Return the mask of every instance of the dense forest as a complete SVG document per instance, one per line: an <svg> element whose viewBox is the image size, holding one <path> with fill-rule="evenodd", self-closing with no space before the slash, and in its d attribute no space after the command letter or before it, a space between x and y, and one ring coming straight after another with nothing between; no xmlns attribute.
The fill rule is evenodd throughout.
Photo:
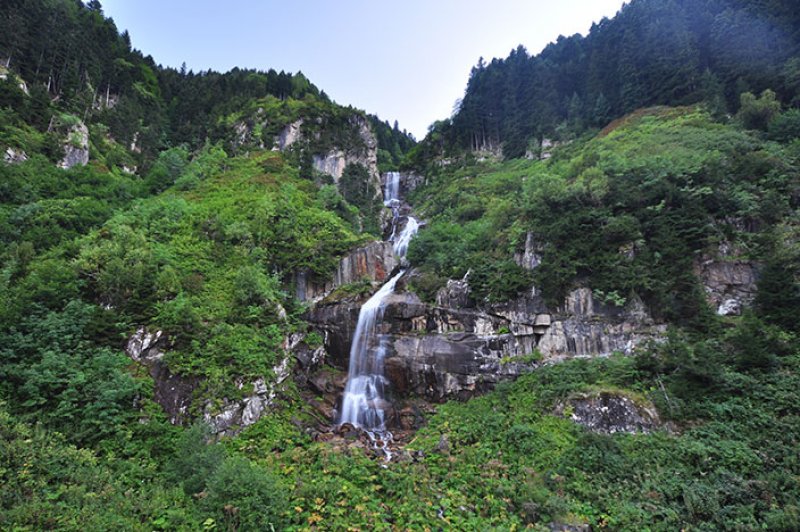
<svg viewBox="0 0 800 532"><path fill-rule="evenodd" d="M337 104L301 73L236 69L224 73L166 68L133 47L95 0L8 0L0 11L0 404L0 530L800 530L800 410L798 406L800 305L800 13L790 0L634 0L583 36L560 37L534 57L519 47L505 59L479 60L453 116L435 123L420 143L400 128L363 111ZM352 338L359 309L390 275L402 277L385 329L394 387L403 345L458 346L434 352L387 397L397 405L390 459L365 433L336 426L331 415L344 386L349 345L337 347L335 337ZM581 416L606 399L637 415L637 430L598 429ZM423 223L402 265L381 243L410 212ZM385 208L379 189L395 175L404 197ZM332 327L312 317L332 311ZM496 346L529 345L525 353ZM563 349L544 340L563 338Z"/></svg>
<svg viewBox="0 0 800 532"><path fill-rule="evenodd" d="M3 106L24 112L22 118L42 131L46 131L57 110L106 126L109 134L121 145L129 146L135 139L138 153L132 155L141 163L148 165L161 149L182 144L193 150L201 147L205 141L221 141L226 132L219 129L219 121L255 99L271 96L280 100L312 98L331 103L329 98L300 73L235 69L223 74L211 71L196 72L159 67L151 57L133 49L127 32L119 33L113 21L104 17L100 2L92 1L84 5L78 0L39 0L32 2L14 0L5 4L0 20L0 54L5 64L31 87L30 101L21 98L10 82L3 91ZM372 121L383 149L395 164L413 142L410 136L373 116Z"/></svg>
<svg viewBox="0 0 800 532"><path fill-rule="evenodd" d="M610 120L641 107L651 105L683 105L706 101L719 116L739 110L739 94L749 91L758 94L767 88L775 91L782 102L792 104L800 84L798 17L796 7L792 1L668 0L640 0L626 4L614 19L604 19L593 25L588 35L561 36L537 55L532 56L522 47L514 49L506 59L481 60L472 70L463 99L459 101L453 116L432 126L436 144L478 150L501 150L506 157L518 157L537 149L542 137L570 140L587 128L604 126Z"/></svg>

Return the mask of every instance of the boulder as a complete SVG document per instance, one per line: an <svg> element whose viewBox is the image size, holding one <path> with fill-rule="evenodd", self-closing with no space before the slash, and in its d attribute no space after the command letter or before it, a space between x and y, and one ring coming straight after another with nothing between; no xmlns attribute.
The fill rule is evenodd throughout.
<svg viewBox="0 0 800 532"><path fill-rule="evenodd" d="M28 157L25 151L20 149L17 149L9 147L5 151L3 159L6 164L19 164L26 161Z"/></svg>
<svg viewBox="0 0 800 532"><path fill-rule="evenodd" d="M637 401L621 392L615 391L604 391L575 395L556 408L556 414L567 417L592 432L603 434L628 433L648 433L658 428L661 424L658 413L653 405L648 402Z"/></svg>

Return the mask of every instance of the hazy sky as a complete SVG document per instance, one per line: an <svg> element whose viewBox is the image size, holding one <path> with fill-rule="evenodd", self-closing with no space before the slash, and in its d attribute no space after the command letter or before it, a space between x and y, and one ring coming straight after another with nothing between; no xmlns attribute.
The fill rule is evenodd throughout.
<svg viewBox="0 0 800 532"><path fill-rule="evenodd" d="M560 34L586 33L593 22L614 15L624 1L618 0L299 0L101 0L106 16L112 16L120 30L129 29L133 45L162 65L178 67L185 61L189 69L225 71L235 67L300 71L338 103L358 107L392 122L397 119L402 127L422 139L432 121L450 116L455 100L463 95L470 70L480 58L504 57L521 43L534 55Z"/></svg>

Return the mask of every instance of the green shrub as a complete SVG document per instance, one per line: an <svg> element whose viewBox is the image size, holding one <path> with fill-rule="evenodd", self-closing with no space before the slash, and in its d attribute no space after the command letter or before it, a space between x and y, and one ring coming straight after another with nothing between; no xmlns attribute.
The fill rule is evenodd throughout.
<svg viewBox="0 0 800 532"><path fill-rule="evenodd" d="M795 139L800 138L800 109L790 109L774 118L769 124L768 132L771 139L781 142L788 142Z"/></svg>
<svg viewBox="0 0 800 532"><path fill-rule="evenodd" d="M211 433L208 426L201 422L197 422L182 431L175 443L175 454L166 469L168 477L172 482L182 485L184 491L188 496L202 492L225 459L225 451L221 445L210 443Z"/></svg>
<svg viewBox="0 0 800 532"><path fill-rule="evenodd" d="M752 92L745 92L740 95L740 107L737 117L742 123L745 128L766 131L772 120L780 113L781 106L774 91L767 89L758 98Z"/></svg>
<svg viewBox="0 0 800 532"><path fill-rule="evenodd" d="M227 529L247 531L280 530L287 524L284 514L289 512L288 502L285 490L268 471L242 458L235 457L226 459L218 468L208 483L207 496L202 500L203 507L214 515L217 521Z"/></svg>

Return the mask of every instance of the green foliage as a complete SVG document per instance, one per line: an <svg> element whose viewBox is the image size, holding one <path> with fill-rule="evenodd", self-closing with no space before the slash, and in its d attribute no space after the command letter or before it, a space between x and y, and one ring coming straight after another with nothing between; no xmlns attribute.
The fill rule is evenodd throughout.
<svg viewBox="0 0 800 532"><path fill-rule="evenodd" d="M781 142L788 142L800 137L800 109L790 109L774 117L769 123L768 132L771 139Z"/></svg>
<svg viewBox="0 0 800 532"><path fill-rule="evenodd" d="M529 274L514 264L529 231L542 261L534 271L535 283L550 303L556 306L575 285L591 286L602 301L619 306L638 295L658 317L705 328L710 317L692 269L696 257L722 237L742 239L751 250L764 243L725 220L747 220L751 227L765 227L787 217L791 210L778 191L790 192L797 180L797 172L787 148L763 143L733 127L715 123L705 112L692 108L642 110L608 127L601 135L559 149L550 161L517 161L454 165L438 172L424 188L415 191L413 199L430 223L411 244L409 259L424 272L413 284L432 279L461 278L470 270L470 284L478 300L503 300L530 286ZM421 290L430 298L437 286Z"/></svg>
<svg viewBox="0 0 800 532"><path fill-rule="evenodd" d="M160 152L158 158L151 168L146 177L146 181L148 188L151 192L158 192L162 191L175 183L184 173L188 164L189 154L185 148L177 147Z"/></svg>
<svg viewBox="0 0 800 532"><path fill-rule="evenodd" d="M198 529L198 523L191 510L191 501L185 499L180 491L149 479L134 479L119 474L122 469L114 471L114 460L102 460L88 450L74 447L59 434L45 431L39 426L27 426L10 417L4 404L0 402L0 527L7 529L26 529L101 530L114 529L137 530L161 530Z"/></svg>
<svg viewBox="0 0 800 532"><path fill-rule="evenodd" d="M3 347L0 351L4 393L11 393L16 398L15 409L26 417L43 422L49 427L64 432L75 443L86 444L112 437L135 420L135 413L129 406L141 389L127 372L128 359L121 353L91 344L90 336L102 310L78 301L72 301L60 312L36 312L19 323L17 329L1 333Z"/></svg>
<svg viewBox="0 0 800 532"><path fill-rule="evenodd" d="M429 221L428 225L411 243L408 255L410 262L424 271L419 278L412 279L412 283L427 299L431 299L447 278L463 278L468 272L472 296L481 301L499 301L509 299L530 285L530 274L512 261L509 252L520 237L517 220L522 211L521 194L523 177L527 169L527 162L518 161L501 165L487 164L458 168L440 175L427 187L416 192L412 200ZM484 201L491 196L492 202Z"/></svg>
<svg viewBox="0 0 800 532"><path fill-rule="evenodd" d="M791 331L800 332L800 324L797 319L797 310L800 306L800 255L796 245L792 247L779 248L768 255L759 279L757 295L755 305L760 315L767 321Z"/></svg>
<svg viewBox="0 0 800 532"><path fill-rule="evenodd" d="M302 75L236 69L225 74L159 68L102 16L101 4L49 0L11 3L0 18L0 57L11 57L11 72L0 82L0 147L26 151L25 164L0 165L0 529L195 530L442 528L488 530L587 524L595 529L798 529L797 311L799 304L796 234L798 145L763 141L764 136L714 122L734 108L742 92L740 122L748 128L767 130L769 140L792 143L798 132L796 111L778 112L797 96L796 16L773 3L633 2L586 37L562 38L534 59L518 48L505 61L480 62L454 118L436 123L423 145L394 126L332 102ZM531 287L532 275L517 264L527 240L542 261L534 274L537 288L556 304L569 288L591 285L598 300L620 307L641 296L657 316L693 326L630 358L615 356L548 366L466 403L441 404L410 445L412 451L386 467L357 448L314 442L300 427L312 421L291 378L269 413L237 437L208 445L208 429L169 425L144 370L120 351L131 330L143 325L164 331L173 343L164 361L171 371L197 380L197 401L236 399L251 391L238 383L269 377L284 357L284 338L307 331L302 307L288 295L296 271L327 280L341 255L377 232L378 193L365 169L350 165L340 181L340 189L312 171L312 156L336 148L359 152L366 148L359 131L367 122L377 138L381 172L405 165L431 169L411 201L429 223L411 245L412 288L429 301L448 278L467 278L479 302L504 301ZM719 242L732 242L748 259L762 259L755 313L713 321L691 267ZM575 394L611 390L653 405L676 429L647 435L593 435L554 412ZM502 150L507 156L521 156L554 134L573 143L557 149L550 161L478 162L474 156L435 166L431 157L461 149ZM55 168L69 129L84 120L90 128L91 165L66 171ZM268 152L283 127L303 119L305 135L285 154ZM607 125L609 120L643 104L705 102L709 110L649 108ZM360 296L373 289L367 281L339 288L333 297ZM540 353L500 362L541 363ZM607 126L596 139L581 136L589 128ZM305 335L312 348L323 344L316 331Z"/></svg>
<svg viewBox="0 0 800 532"><path fill-rule="evenodd" d="M230 458L222 463L208 482L207 494L203 501L203 507L209 510L224 527L231 530L255 531L264 530L280 530L286 524L283 515L288 509L287 500L283 489L269 472L242 458Z"/></svg>
<svg viewBox="0 0 800 532"><path fill-rule="evenodd" d="M772 121L779 113L781 109L781 104L776 98L774 91L767 89L758 97L749 92L742 93L740 97L740 107L737 117L742 123L745 128L766 131Z"/></svg>
<svg viewBox="0 0 800 532"><path fill-rule="evenodd" d="M363 231L372 234L381 234L378 217L379 213L382 208L382 202L370 178L367 168L359 164L350 164L345 169L339 183L339 189L344 200L349 204L359 209L360 213L361 224Z"/></svg>
<svg viewBox="0 0 800 532"><path fill-rule="evenodd" d="M176 441L174 458L168 463L166 471L167 478L176 484L181 484L185 493L189 496L202 492L225 459L226 455L224 449L221 445L211 444L208 441L211 436L207 426L198 422L182 432Z"/></svg>

